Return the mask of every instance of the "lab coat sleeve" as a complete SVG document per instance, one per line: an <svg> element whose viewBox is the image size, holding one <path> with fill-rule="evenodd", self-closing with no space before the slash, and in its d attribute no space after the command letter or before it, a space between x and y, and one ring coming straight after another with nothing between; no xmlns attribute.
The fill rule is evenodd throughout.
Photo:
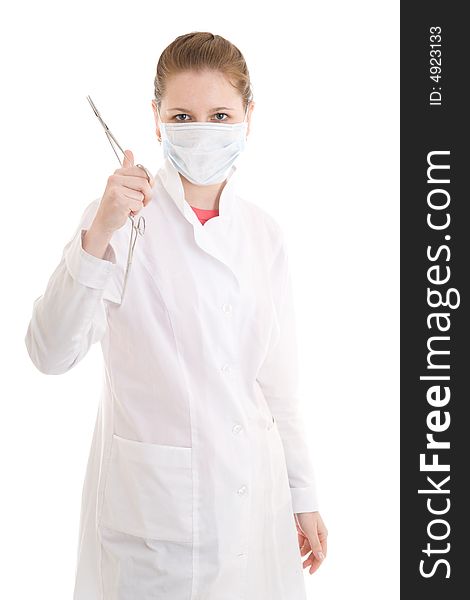
<svg viewBox="0 0 470 600"><path fill-rule="evenodd" d="M87 353L92 344L100 340L105 332L107 324L106 313L103 301L104 291L116 265L116 256L112 243L108 244L103 259L86 252L83 248L83 238L93 219L100 201L95 200L86 207L73 237L65 246L59 263L51 275L43 294L34 300L31 317L25 337L25 343L31 360L40 371L46 374L62 374L74 367Z"/></svg>
<svg viewBox="0 0 470 600"><path fill-rule="evenodd" d="M272 265L271 276L273 295L278 327L275 338L270 347L258 373L257 379L276 422L283 444L294 513L319 511L319 507L314 470L306 439L305 419L302 413L302 407L298 391L298 358L296 320L294 311L293 290L288 258L283 232L279 229L280 242Z"/></svg>

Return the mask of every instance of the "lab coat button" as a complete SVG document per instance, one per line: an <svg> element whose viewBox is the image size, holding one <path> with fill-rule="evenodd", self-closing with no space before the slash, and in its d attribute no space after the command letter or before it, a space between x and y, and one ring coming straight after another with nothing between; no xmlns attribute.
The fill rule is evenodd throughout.
<svg viewBox="0 0 470 600"><path fill-rule="evenodd" d="M227 313L231 313L232 309L232 305L229 303L224 303L222 307L223 311Z"/></svg>
<svg viewBox="0 0 470 600"><path fill-rule="evenodd" d="M237 492L240 496L241 495L245 494L247 489L246 486L243 486L239 488Z"/></svg>
<svg viewBox="0 0 470 600"><path fill-rule="evenodd" d="M234 425L232 429L233 433L237 434L238 433L243 429L241 425L237 424L235 425Z"/></svg>

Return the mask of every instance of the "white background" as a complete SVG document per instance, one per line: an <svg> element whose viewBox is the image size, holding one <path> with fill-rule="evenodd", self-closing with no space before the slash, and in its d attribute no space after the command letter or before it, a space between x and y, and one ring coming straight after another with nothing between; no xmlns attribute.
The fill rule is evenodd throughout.
<svg viewBox="0 0 470 600"><path fill-rule="evenodd" d="M63 376L46 376L37 371L27 355L24 339L34 299L41 294L86 205L104 192L106 178L120 166L85 97L89 93L122 146L132 149L136 159L155 173L161 161L151 106L155 69L160 52L178 35L197 30L221 34L239 47L248 62L256 102L248 148L240 160L246 197L258 203L282 223L289 243L299 330L301 389L321 503L321 513L329 531L328 558L313 576L304 570L309 600L398 599L399 565L399 329L399 2L369 1L259 3L249 2L218 3L205 1L175 3L103 1L62 2L47 0L12 3L3 9L0 30L2 70L1 146L3 222L1 242L3 277L2 311L1 530L3 552L0 597L12 600L27 598L72 598L81 490L101 384L101 350L96 344L80 364Z"/></svg>

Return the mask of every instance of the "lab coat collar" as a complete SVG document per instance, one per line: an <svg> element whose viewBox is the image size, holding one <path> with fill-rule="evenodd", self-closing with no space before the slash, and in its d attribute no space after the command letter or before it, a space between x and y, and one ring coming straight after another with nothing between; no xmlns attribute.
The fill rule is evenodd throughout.
<svg viewBox="0 0 470 600"><path fill-rule="evenodd" d="M196 244L204 251L218 260L230 269L238 285L240 285L241 276L239 260L235 250L235 244L230 242L230 237L237 229L235 221L240 208L239 204L240 200L236 190L236 184L238 172L236 165L232 165L228 175L227 180L219 199L219 215L210 219L203 225L185 198L183 185L178 171L166 157L162 165L156 174L156 179L158 178L167 192L187 221L191 223Z"/></svg>
<svg viewBox="0 0 470 600"><path fill-rule="evenodd" d="M197 227L203 227L193 209L185 198L183 184L179 173L167 156L165 158L162 165L156 175L161 181L166 190L181 212L187 219ZM232 218L233 214L236 209L235 205L237 197L235 192L238 169L236 165L232 165L228 175L226 183L221 193L219 200L219 214L217 218L224 220Z"/></svg>

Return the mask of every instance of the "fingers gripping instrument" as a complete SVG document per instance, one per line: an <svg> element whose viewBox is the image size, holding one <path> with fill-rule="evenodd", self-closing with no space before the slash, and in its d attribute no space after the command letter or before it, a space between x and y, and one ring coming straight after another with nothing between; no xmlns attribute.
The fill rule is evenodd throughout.
<svg viewBox="0 0 470 600"><path fill-rule="evenodd" d="M135 215L131 212L129 215L132 225L129 247L126 270L124 280L122 296L121 300L123 299L126 288L128 276L132 261L137 235L143 236L145 232L145 218L141 215L135 223ZM118 148L124 158L125 152L112 133L107 125L102 118L96 106L89 95L87 97L93 111L103 127L107 137L121 166L123 165L123 158L120 157L117 151ZM135 165L145 171L148 182L151 183L151 175L146 167L140 164Z"/></svg>

